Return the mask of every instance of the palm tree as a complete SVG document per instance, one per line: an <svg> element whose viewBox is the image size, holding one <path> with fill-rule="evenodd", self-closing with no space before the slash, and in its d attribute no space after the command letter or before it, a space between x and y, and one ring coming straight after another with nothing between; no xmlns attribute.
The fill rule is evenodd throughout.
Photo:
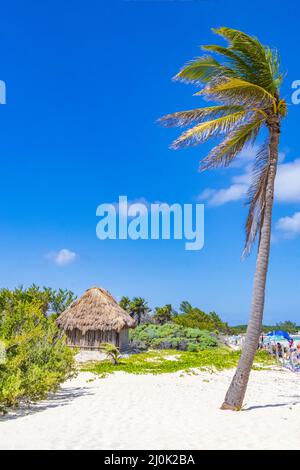
<svg viewBox="0 0 300 470"><path fill-rule="evenodd" d="M140 297L134 297L131 301L130 298L125 296L120 300L119 305L130 314L131 317L135 319L138 325L140 325L141 321L147 317L147 315L151 310L148 306L147 301L144 299Z"/></svg>
<svg viewBox="0 0 300 470"><path fill-rule="evenodd" d="M155 311L153 317L154 320L160 325L162 325L166 323L171 322L175 312L174 311L171 304L166 304L165 306L161 307L155 307Z"/></svg>
<svg viewBox="0 0 300 470"><path fill-rule="evenodd" d="M121 307L122 308L128 312L129 312L130 300L130 298L126 296L123 296L120 301L119 304Z"/></svg>
<svg viewBox="0 0 300 470"><path fill-rule="evenodd" d="M277 51L262 45L259 40L242 32L224 27L212 31L228 40L226 48L218 45L203 46L203 50L218 54L223 60L219 61L209 55L205 55L190 62L176 75L175 79L201 86L203 88L195 94L208 100L217 101L219 105L170 114L160 119L160 123L166 126L193 126L181 134L172 144L173 149L201 144L212 137L225 136L224 140L213 148L201 164L201 171L222 166L228 166L246 145L253 144L264 127L267 131L267 139L258 152L254 163L253 177L248 196L249 211L246 226L246 239L244 253L249 253L257 237L258 239L258 253L255 273L251 314L247 330L244 348L234 376L226 395L222 408L236 410L241 409L261 330L265 296L265 289L269 257L272 214L274 193L274 184L278 162L278 152L281 122L288 112L285 100L280 98L280 88L283 78L279 70L279 59Z"/></svg>
<svg viewBox="0 0 300 470"><path fill-rule="evenodd" d="M129 306L131 316L136 319L138 325L140 325L142 321L142 319L146 317L151 310L148 306L148 304L146 300L140 297L134 297L130 304L130 308Z"/></svg>

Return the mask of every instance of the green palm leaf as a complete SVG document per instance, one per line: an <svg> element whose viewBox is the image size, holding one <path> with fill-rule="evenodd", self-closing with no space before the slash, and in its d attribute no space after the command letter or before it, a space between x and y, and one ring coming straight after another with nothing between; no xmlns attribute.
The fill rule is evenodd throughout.
<svg viewBox="0 0 300 470"><path fill-rule="evenodd" d="M278 73L278 54L277 52L263 46L257 38L248 35L240 31L225 27L212 30L217 34L220 35L229 41L230 45L229 49L239 53L243 58L255 72L257 77L254 82L262 86L273 95L275 95L281 82L277 83Z"/></svg>
<svg viewBox="0 0 300 470"><path fill-rule="evenodd" d="M205 142L207 140L212 137L215 137L232 129L239 123L243 122L247 114L247 111L240 111L233 114L228 115L209 121L201 123L186 131L177 139L172 143L171 148L177 149L183 147L194 145Z"/></svg>
<svg viewBox="0 0 300 470"><path fill-rule="evenodd" d="M206 158L201 162L200 169L201 171L222 166L228 166L231 162L246 145L254 141L258 134L263 123L264 119L258 119L257 116L249 122L239 127L228 135L226 139L217 146L213 148Z"/></svg>
<svg viewBox="0 0 300 470"><path fill-rule="evenodd" d="M217 76L236 76L236 73L232 70L222 65L210 56L202 56L204 57L199 57L189 62L185 65L177 75L175 75L174 80L178 80L190 83L199 84L208 82L212 79Z"/></svg>
<svg viewBox="0 0 300 470"><path fill-rule="evenodd" d="M223 56L228 60L229 60L230 66L229 68L232 68L237 71L239 75L244 76L246 80L253 80L255 74L252 68L243 57L238 54L238 53L231 50L225 47L217 45L206 45L201 47L203 48L201 49L217 53Z"/></svg>
<svg viewBox="0 0 300 470"><path fill-rule="evenodd" d="M210 99L227 103L234 105L238 105L250 107L256 106L260 108L264 108L267 106L274 106L275 102L274 98L270 93L260 86L241 79L233 78L224 78L216 83L207 86L201 91L196 93L196 95L204 96Z"/></svg>
<svg viewBox="0 0 300 470"><path fill-rule="evenodd" d="M243 111L243 106L225 105L220 106L214 106L205 108L201 108L184 111L177 112L164 116L158 120L159 123L167 127L179 127L186 126L193 123L201 122L207 118L211 118L225 116L239 111Z"/></svg>

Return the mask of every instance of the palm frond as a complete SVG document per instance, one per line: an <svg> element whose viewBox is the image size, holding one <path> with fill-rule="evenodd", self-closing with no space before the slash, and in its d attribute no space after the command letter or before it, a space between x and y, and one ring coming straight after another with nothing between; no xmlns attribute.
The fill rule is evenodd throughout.
<svg viewBox="0 0 300 470"><path fill-rule="evenodd" d="M242 57L256 73L254 80L255 83L261 86L275 96L281 83L279 71L279 57L277 51L263 46L257 38L248 35L240 31L225 27L212 30L217 34L220 35L229 41L230 45L229 49L239 53Z"/></svg>
<svg viewBox="0 0 300 470"><path fill-rule="evenodd" d="M248 122L240 126L229 134L227 138L217 146L212 149L206 158L203 159L200 165L200 171L204 171L213 168L224 166L228 166L231 162L245 146L255 140L259 132L264 121L264 119L260 118L258 114L252 116L252 119Z"/></svg>
<svg viewBox="0 0 300 470"><path fill-rule="evenodd" d="M243 254L244 256L250 253L253 245L258 235L260 236L262 224L264 216L265 202L269 168L269 139L267 139L258 152L256 158L253 170L252 181L248 191L248 198L247 205L249 205L249 211L245 226L246 234L246 240Z"/></svg>
<svg viewBox="0 0 300 470"><path fill-rule="evenodd" d="M221 27L219 28L213 28L212 31L217 34L228 40L230 44L231 49L238 51L246 57L248 61L255 61L259 58L261 59L265 58L265 48L258 39L243 32L232 28L226 27Z"/></svg>
<svg viewBox="0 0 300 470"><path fill-rule="evenodd" d="M171 148L176 149L193 145L197 145L204 142L210 138L215 137L223 133L228 132L233 129L236 125L241 124L247 115L247 111L240 111L233 114L223 116L213 120L201 123L186 131L178 138L172 143Z"/></svg>
<svg viewBox="0 0 300 470"><path fill-rule="evenodd" d="M244 107L236 105L233 106L229 105L222 105L220 106L214 106L205 108L201 108L184 111L177 112L161 117L157 122L162 125L166 127L181 127L189 125L193 123L201 122L208 118L212 118L224 116L237 112L243 111Z"/></svg>
<svg viewBox="0 0 300 470"><path fill-rule="evenodd" d="M174 80L178 80L189 83L200 84L209 82L213 78L217 76L226 76L233 77L238 75L234 71L229 68L222 65L212 57L207 55L205 56L199 57L187 63L174 78Z"/></svg>
<svg viewBox="0 0 300 470"><path fill-rule="evenodd" d="M204 45L201 49L209 51L214 52L223 56L229 61L230 66L228 67L238 72L239 77L250 81L255 78L255 74L252 68L243 58L239 53L232 50L226 47L221 46L217 45Z"/></svg>
<svg viewBox="0 0 300 470"><path fill-rule="evenodd" d="M235 78L224 78L206 86L204 89L196 93L196 95L204 96L212 100L218 101L230 104L251 107L255 106L262 109L268 106L275 106L275 101L272 95L263 88L247 81Z"/></svg>

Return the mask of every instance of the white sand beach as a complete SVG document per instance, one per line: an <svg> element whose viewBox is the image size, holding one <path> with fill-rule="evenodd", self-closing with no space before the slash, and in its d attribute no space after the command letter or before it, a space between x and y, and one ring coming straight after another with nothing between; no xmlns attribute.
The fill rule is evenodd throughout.
<svg viewBox="0 0 300 470"><path fill-rule="evenodd" d="M223 449L300 449L300 376L287 371L252 371L245 402L246 406L243 412L220 411L219 408L232 375L232 370L214 374L203 373L196 375L169 374L157 375L131 375L123 373L117 373L102 379L89 373L80 373L78 377L65 383L58 393L26 410L22 409L5 417L0 419L0 449Z"/></svg>

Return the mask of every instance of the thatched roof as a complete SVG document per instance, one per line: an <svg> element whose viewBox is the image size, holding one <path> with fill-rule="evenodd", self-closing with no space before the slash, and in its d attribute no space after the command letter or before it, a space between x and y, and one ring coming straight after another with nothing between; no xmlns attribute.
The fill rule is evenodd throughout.
<svg viewBox="0 0 300 470"><path fill-rule="evenodd" d="M87 290L80 298L75 301L57 318L57 324L65 330L72 330L76 328L85 333L86 331L97 330L105 331L112 330L119 332L125 327L130 328L135 327L135 322L127 312L121 308L115 299L105 289L94 287Z"/></svg>

